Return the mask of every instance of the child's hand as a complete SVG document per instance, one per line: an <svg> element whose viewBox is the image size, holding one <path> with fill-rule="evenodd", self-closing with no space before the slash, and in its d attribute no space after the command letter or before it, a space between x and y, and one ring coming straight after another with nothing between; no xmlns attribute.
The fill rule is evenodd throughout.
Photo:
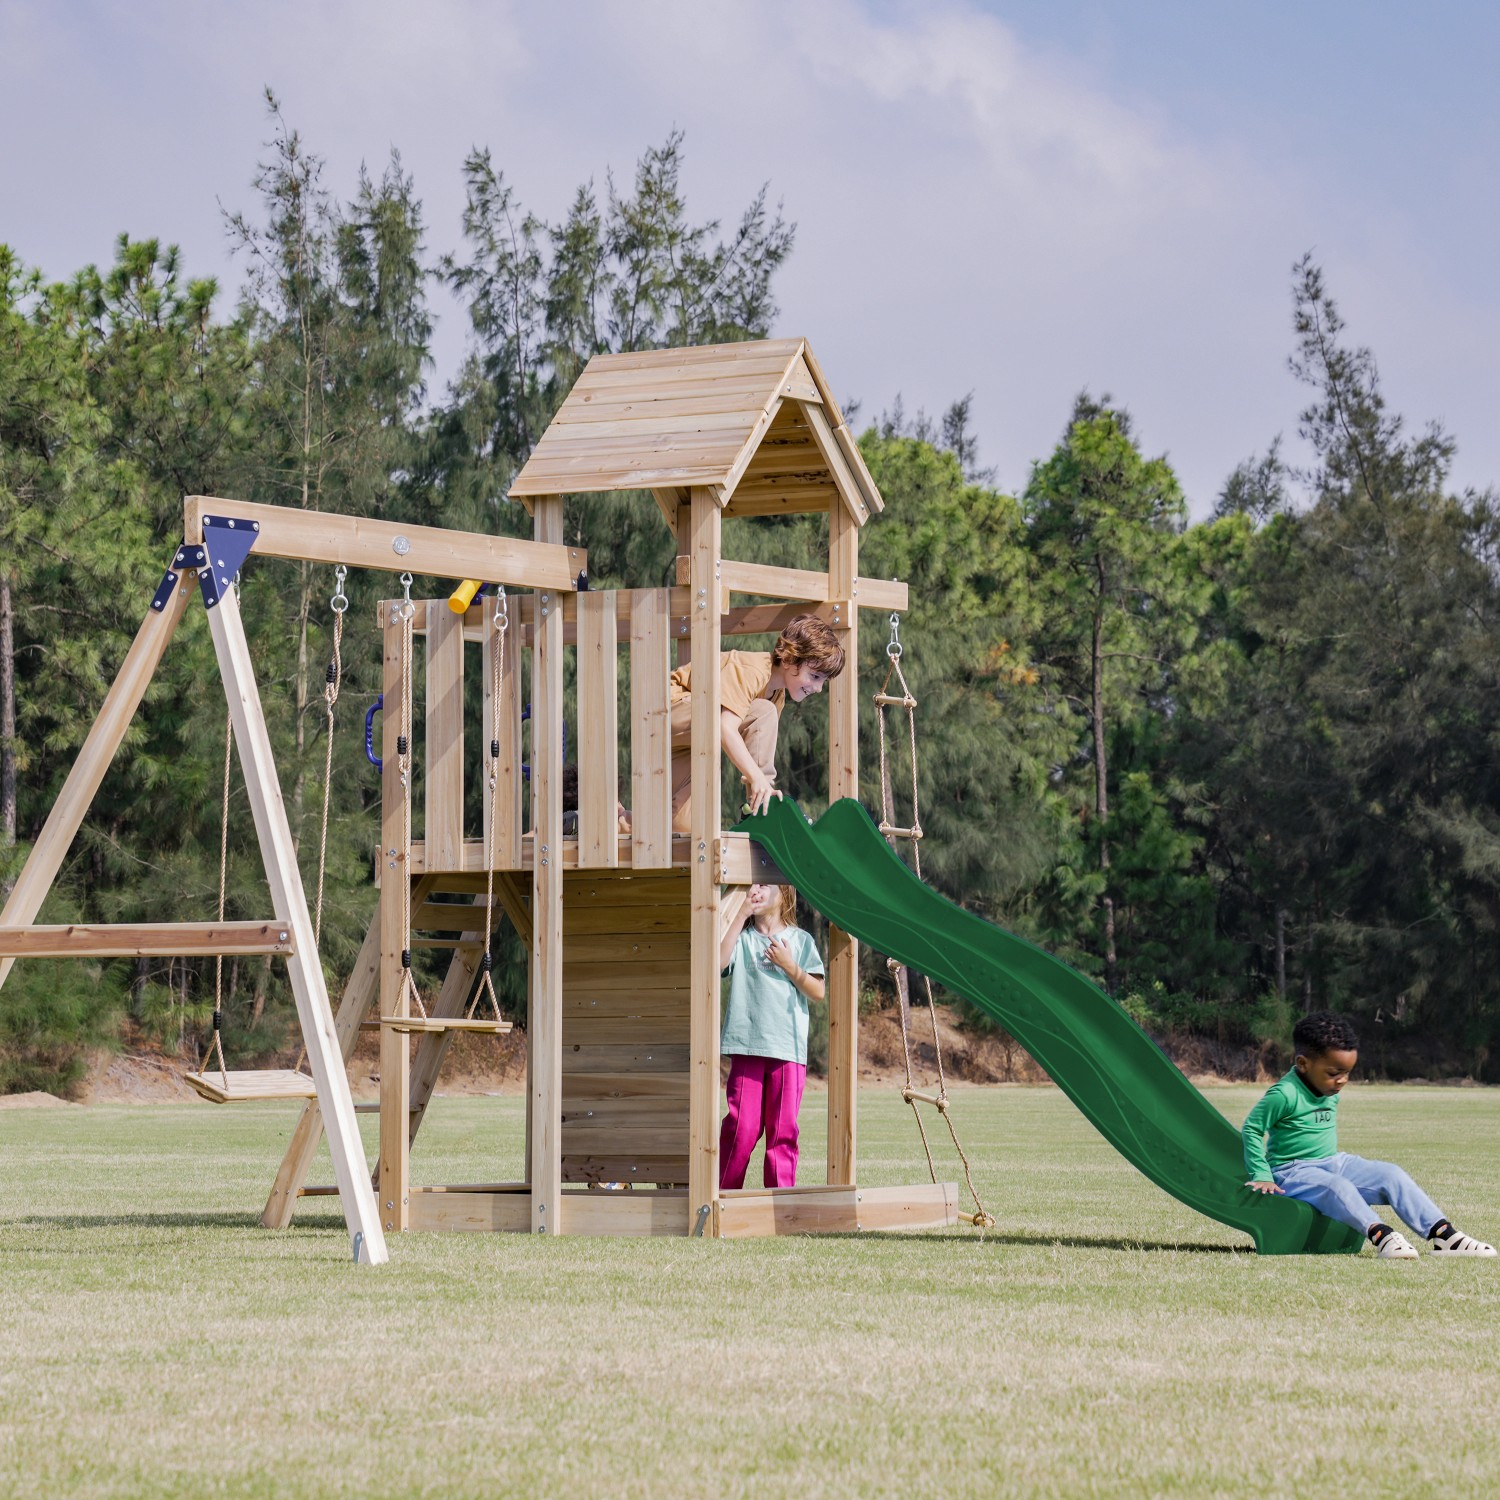
<svg viewBox="0 0 1500 1500"><path fill-rule="evenodd" d="M1250 1180L1245 1185L1254 1191L1264 1194L1271 1194L1284 1195L1284 1190L1274 1182L1269 1182L1257 1180Z"/></svg>
<svg viewBox="0 0 1500 1500"><path fill-rule="evenodd" d="M766 954L767 962L779 968L790 977L795 973L800 972L799 966L791 955L789 946L781 936L773 936L768 939Z"/></svg>
<svg viewBox="0 0 1500 1500"><path fill-rule="evenodd" d="M778 797L782 795L763 774L746 781L746 789L749 801L750 814L753 816L766 810L772 797Z"/></svg>

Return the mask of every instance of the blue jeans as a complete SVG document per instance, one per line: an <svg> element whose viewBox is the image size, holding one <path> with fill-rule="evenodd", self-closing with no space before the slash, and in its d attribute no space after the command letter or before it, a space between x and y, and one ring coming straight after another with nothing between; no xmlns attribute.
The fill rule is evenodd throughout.
<svg viewBox="0 0 1500 1500"><path fill-rule="evenodd" d="M1324 1158L1295 1161L1272 1169L1274 1179L1288 1197L1309 1203L1320 1212L1364 1234L1377 1220L1368 1205L1383 1204L1391 1205L1402 1220L1422 1238L1444 1216L1433 1201L1402 1168L1391 1163L1371 1160L1343 1152Z"/></svg>

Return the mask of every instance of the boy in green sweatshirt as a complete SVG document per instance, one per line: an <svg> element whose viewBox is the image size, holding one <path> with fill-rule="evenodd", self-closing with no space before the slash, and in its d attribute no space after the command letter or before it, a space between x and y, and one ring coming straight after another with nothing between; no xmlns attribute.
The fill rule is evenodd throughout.
<svg viewBox="0 0 1500 1500"><path fill-rule="evenodd" d="M1435 1257L1496 1257L1495 1248L1457 1230L1406 1172L1392 1163L1369 1160L1337 1150L1337 1100L1357 1061L1358 1036L1347 1019L1324 1011L1303 1017L1294 1027L1295 1067L1269 1089L1248 1115L1242 1133L1250 1189L1294 1197L1365 1234L1382 1259L1418 1259L1418 1252L1404 1236L1371 1213L1370 1204L1389 1204L1406 1224L1429 1242Z"/></svg>

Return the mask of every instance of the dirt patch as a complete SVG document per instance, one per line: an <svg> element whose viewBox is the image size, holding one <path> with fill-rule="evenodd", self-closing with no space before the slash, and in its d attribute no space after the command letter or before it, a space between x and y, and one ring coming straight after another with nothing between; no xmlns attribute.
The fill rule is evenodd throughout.
<svg viewBox="0 0 1500 1500"><path fill-rule="evenodd" d="M57 1096L41 1091L30 1092L0 1096L0 1109L49 1108L54 1107L71 1108L75 1106Z"/></svg>
<svg viewBox="0 0 1500 1500"><path fill-rule="evenodd" d="M1004 1034L984 1034L961 1029L956 1012L947 1006L913 1006L910 1021L913 1075L920 1083L937 1081L938 1047L941 1051L943 1075L950 1081L969 1083L1047 1083L1047 1076L1018 1044ZM861 1081L877 1084L904 1083L905 1065L899 1012L893 1007L860 1016L859 1073ZM934 1043L934 1018L938 1035Z"/></svg>

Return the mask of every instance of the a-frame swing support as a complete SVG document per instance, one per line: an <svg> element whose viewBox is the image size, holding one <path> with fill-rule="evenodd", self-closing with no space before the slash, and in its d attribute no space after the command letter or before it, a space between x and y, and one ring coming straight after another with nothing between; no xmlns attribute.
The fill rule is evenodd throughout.
<svg viewBox="0 0 1500 1500"><path fill-rule="evenodd" d="M388 1261L388 1250L360 1136L340 1038L329 1000L249 649L232 584L252 546L262 555L309 561L333 559L390 572L415 571L450 576L472 567L494 580L566 588L587 563L580 549L248 504L189 496L185 503L185 540L168 570L0 915L0 987L18 956L205 953L217 942L235 944L233 951L279 953L285 957L317 1099L317 1114L326 1135L355 1262L371 1266ZM186 923L57 929L32 926L189 603L195 579L201 587L274 911L261 942L242 924Z"/></svg>

